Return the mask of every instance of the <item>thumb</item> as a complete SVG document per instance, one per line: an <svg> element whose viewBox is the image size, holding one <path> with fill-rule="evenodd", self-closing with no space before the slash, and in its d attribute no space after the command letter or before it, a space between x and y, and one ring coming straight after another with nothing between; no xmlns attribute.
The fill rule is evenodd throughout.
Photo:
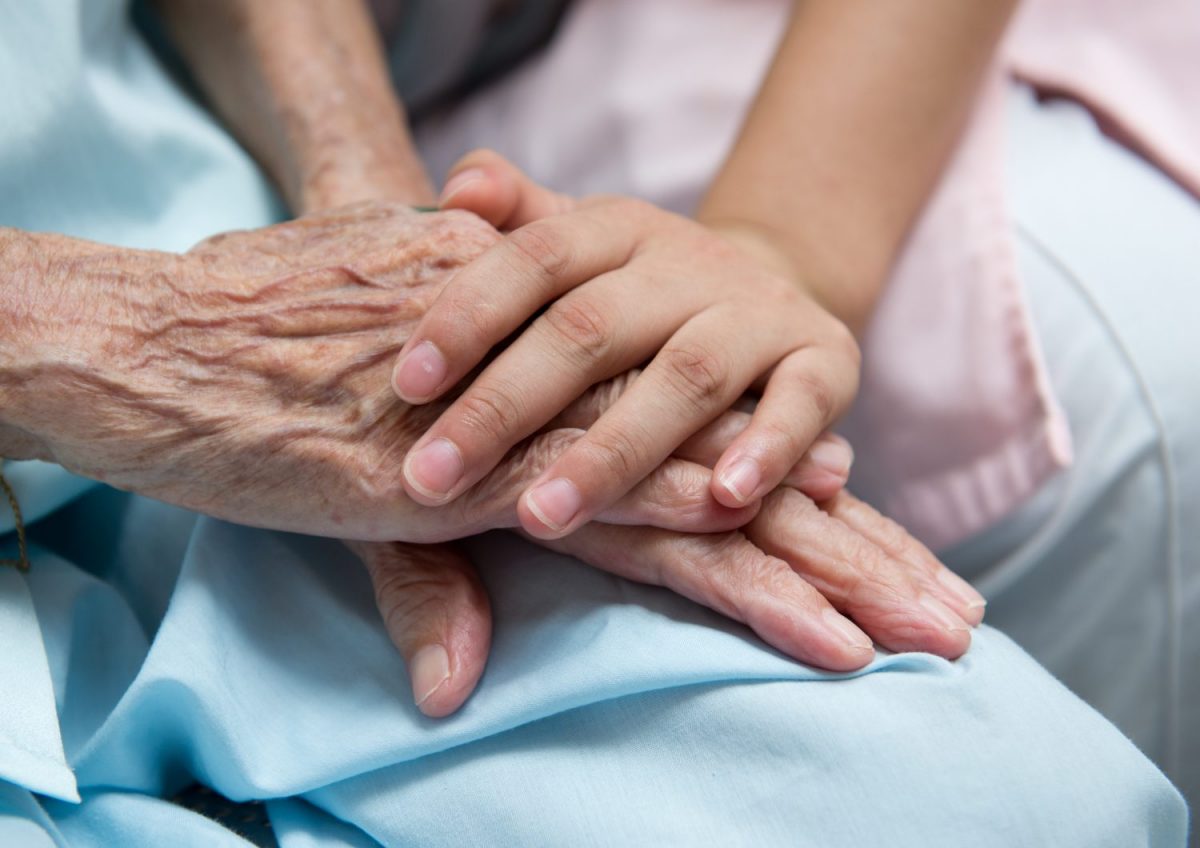
<svg viewBox="0 0 1200 848"><path fill-rule="evenodd" d="M494 151L481 149L467 154L451 169L439 200L440 209L462 209L475 213L500 230L513 230L539 219L571 211L576 205L576 200L540 186L507 160Z"/></svg>
<svg viewBox="0 0 1200 848"><path fill-rule="evenodd" d="M403 543L371 543L351 542L346 544L363 560L372 581L376 602L390 637L404 659L410 677L415 705L428 717L444 717L456 711L473 692L483 672L490 648L491 612L486 592L473 565L456 549L448 545L418 545Z"/></svg>

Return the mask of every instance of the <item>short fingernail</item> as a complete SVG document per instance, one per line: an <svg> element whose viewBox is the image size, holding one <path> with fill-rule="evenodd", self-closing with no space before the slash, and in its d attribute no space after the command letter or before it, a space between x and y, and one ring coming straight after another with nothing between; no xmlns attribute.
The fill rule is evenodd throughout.
<svg viewBox="0 0 1200 848"><path fill-rule="evenodd" d="M394 384L398 394L403 398L410 401L419 401L430 397L439 387L446 378L447 365L444 357L436 345L429 341L423 341L404 357L397 367L395 373Z"/></svg>
<svg viewBox="0 0 1200 848"><path fill-rule="evenodd" d="M833 636L853 649L860 651L874 651L871 639L850 621L833 609L826 609L823 614L823 620L826 627Z"/></svg>
<svg viewBox="0 0 1200 848"><path fill-rule="evenodd" d="M919 599L920 606L925 610L932 620L944 629L951 632L964 631L969 632L970 628L963 620L939 600L929 595L922 595Z"/></svg>
<svg viewBox="0 0 1200 848"><path fill-rule="evenodd" d="M809 451L810 457L814 464L831 473L841 477L848 476L854 457L853 451L848 443L840 439L821 439L812 445Z"/></svg>
<svg viewBox="0 0 1200 848"><path fill-rule="evenodd" d="M463 476L465 468L461 453L455 444L446 438L436 438L409 455L404 467L404 474L409 483L420 492L431 498L439 498L449 493Z"/></svg>
<svg viewBox="0 0 1200 848"><path fill-rule="evenodd" d="M756 493L761 481L761 473L758 463L751 459L745 458L736 461L722 472L719 478L721 485L730 492L739 503L745 503Z"/></svg>
<svg viewBox="0 0 1200 848"><path fill-rule="evenodd" d="M432 644L421 648L412 658L410 673L415 704L418 708L450 679L449 657L444 647L439 644Z"/></svg>
<svg viewBox="0 0 1200 848"><path fill-rule="evenodd" d="M526 499L528 507L542 523L554 530L560 530L570 524L582 506L582 496L573 482L565 478L556 478L540 485L531 491Z"/></svg>
<svg viewBox="0 0 1200 848"><path fill-rule="evenodd" d="M986 600L970 583L951 570L944 568L939 571L937 577L938 581L949 591L963 602L966 607L971 610L979 610L986 607Z"/></svg>
<svg viewBox="0 0 1200 848"><path fill-rule="evenodd" d="M486 174L479 168L469 168L454 175L445 185L439 198L439 205L444 206L452 197L471 185L482 180Z"/></svg>

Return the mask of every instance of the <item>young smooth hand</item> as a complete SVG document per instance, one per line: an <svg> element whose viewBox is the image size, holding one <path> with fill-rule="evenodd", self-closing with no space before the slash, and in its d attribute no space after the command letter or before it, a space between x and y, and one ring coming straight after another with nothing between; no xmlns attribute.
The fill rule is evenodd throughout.
<svg viewBox="0 0 1200 848"><path fill-rule="evenodd" d="M749 423L715 463L711 489L716 501L733 508L753 504L775 489L853 400L858 384L859 351L851 331L818 302L766 246L732 230L728 234L629 198L599 197L577 202L539 187L495 153L476 152L458 164L443 193L442 207L471 210L507 233L505 238L456 273L417 325L401 352L392 378L395 391L408 403L424 404L444 396L486 359L491 349L520 332L462 392L409 452L404 465L405 485L413 499L428 506L452 502L489 472L513 445L542 428L590 386L644 363L638 381L523 493L518 511L522 527L536 538L553 539L570 534L629 491L683 443L754 389L762 394ZM851 457L835 443L822 443L809 462L843 476Z"/></svg>

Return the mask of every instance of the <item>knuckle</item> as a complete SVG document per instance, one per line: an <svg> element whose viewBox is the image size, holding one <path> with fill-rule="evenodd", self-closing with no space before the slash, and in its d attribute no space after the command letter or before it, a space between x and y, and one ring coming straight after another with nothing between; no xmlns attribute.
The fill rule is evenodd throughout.
<svg viewBox="0 0 1200 848"><path fill-rule="evenodd" d="M676 391L696 406L707 409L712 402L722 397L730 381L731 368L727 360L708 348L693 342L663 347L660 355L666 368L667 377Z"/></svg>
<svg viewBox="0 0 1200 848"><path fill-rule="evenodd" d="M835 348L844 354L855 367L861 364L862 354L858 341L848 326L840 321L837 321L832 331L833 336L832 340Z"/></svg>
<svg viewBox="0 0 1200 848"><path fill-rule="evenodd" d="M804 371L793 376L792 381L795 389L805 400L810 407L816 421L822 425L835 419L839 410L839 402L838 395L828 380L821 376L812 372Z"/></svg>
<svg viewBox="0 0 1200 848"><path fill-rule="evenodd" d="M791 569L781 560L763 553L749 543L738 533L733 533L714 546L710 547L701 563L701 590L708 602L721 612L742 620L747 617L748 608L755 598L765 595L786 595L784 582L792 577Z"/></svg>
<svg viewBox="0 0 1200 848"><path fill-rule="evenodd" d="M638 220L644 220L656 213L661 214L661 209L642 199L628 196L619 196L611 200L616 208L625 216Z"/></svg>
<svg viewBox="0 0 1200 848"><path fill-rule="evenodd" d="M464 292L463 295L455 298L440 310L435 323L427 329L426 335L437 338L450 335L449 330L466 338L473 339L492 340L496 334L496 310L490 303Z"/></svg>
<svg viewBox="0 0 1200 848"><path fill-rule="evenodd" d="M379 508L390 508L409 500L399 468L399 460L390 457L382 451L366 450L358 461L348 465L349 477L366 506L373 511Z"/></svg>
<svg viewBox="0 0 1200 848"><path fill-rule="evenodd" d="M808 446L806 436L802 428L793 421L786 421L775 419L769 419L760 423L757 422L753 425L759 439L773 450L778 451L784 455L789 461L794 462L800 457Z"/></svg>
<svg viewBox="0 0 1200 848"><path fill-rule="evenodd" d="M486 529L498 526L497 522L504 519L504 526L515 520L514 507L521 490L583 435L583 430L559 429L545 433L525 442L507 454L497 467L455 501L437 510L459 509L456 527Z"/></svg>
<svg viewBox="0 0 1200 848"><path fill-rule="evenodd" d="M524 442L506 455L500 464L471 489L462 500L470 504L476 509L495 507L509 509L523 485L527 483L565 452L582 434L581 430L560 429L544 433Z"/></svg>
<svg viewBox="0 0 1200 848"><path fill-rule="evenodd" d="M438 556L439 548L406 544L375 546L374 552L368 555L367 562L378 607L385 616L411 616L417 608L426 604L435 604L441 608L470 590L470 581L461 564L452 559Z"/></svg>
<svg viewBox="0 0 1200 848"><path fill-rule="evenodd" d="M375 586L375 598L377 607L382 617L389 626L411 625L444 616L455 599L463 596L463 578L453 572L441 574L430 572L412 573L398 569L387 574Z"/></svg>
<svg viewBox="0 0 1200 848"><path fill-rule="evenodd" d="M902 598L906 589L912 589L912 582L907 575L898 570L894 561L873 544L864 540L862 544L855 547L843 566L846 570L844 592L847 605L853 608L880 607L887 608Z"/></svg>
<svg viewBox="0 0 1200 848"><path fill-rule="evenodd" d="M603 360L612 348L615 334L611 319L595 304L584 298L566 298L557 301L551 305L542 318L545 323L568 347L587 361Z"/></svg>
<svg viewBox="0 0 1200 848"><path fill-rule="evenodd" d="M573 251L569 240L553 225L533 223L514 231L509 237L509 244L521 263L532 267L545 278L554 279L560 276L570 267L573 257Z"/></svg>
<svg viewBox="0 0 1200 848"><path fill-rule="evenodd" d="M520 430L525 414L523 406L518 399L518 394L512 386L483 383L474 385L456 402L458 419L467 430L489 439L503 439Z"/></svg>
<svg viewBox="0 0 1200 848"><path fill-rule="evenodd" d="M902 555L910 546L912 539L900 524L888 517L878 514L875 519L875 529L874 534L877 539L877 544L886 552L894 556Z"/></svg>
<svg viewBox="0 0 1200 848"><path fill-rule="evenodd" d="M620 427L610 429L601 436L586 439L576 448L583 451L584 458L595 467L600 467L609 480L627 480L637 475L640 469L640 460L646 449L647 442L640 429Z"/></svg>

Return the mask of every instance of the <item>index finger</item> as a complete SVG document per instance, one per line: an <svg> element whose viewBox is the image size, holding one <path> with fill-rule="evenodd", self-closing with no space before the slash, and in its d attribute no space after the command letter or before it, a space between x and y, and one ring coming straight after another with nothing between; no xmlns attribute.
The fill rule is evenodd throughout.
<svg viewBox="0 0 1200 848"><path fill-rule="evenodd" d="M392 378L394 390L406 403L424 403L439 397L477 366L492 348L507 338L547 303L588 280L626 264L642 239L636 202L614 201L590 204L575 211L534 222L515 231L456 273L435 300L401 350Z"/></svg>

